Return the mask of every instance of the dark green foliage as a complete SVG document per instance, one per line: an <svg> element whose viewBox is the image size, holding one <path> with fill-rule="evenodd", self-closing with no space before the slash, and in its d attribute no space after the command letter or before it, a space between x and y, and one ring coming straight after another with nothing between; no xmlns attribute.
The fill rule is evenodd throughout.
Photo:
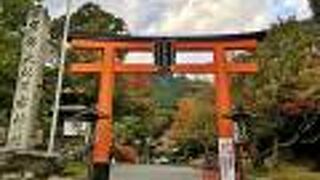
<svg viewBox="0 0 320 180"><path fill-rule="evenodd" d="M20 32L22 27L25 20L26 15L29 8L32 7L33 3L37 1L38 0L13 0L7 1L5 0L0 2L0 8L1 8L0 12L1 16L0 15L1 20L1 22L0 20L1 25L0 27L12 32Z"/></svg>
<svg viewBox="0 0 320 180"><path fill-rule="evenodd" d="M110 13L102 10L100 6L92 3L87 3L80 7L76 12L72 14L71 18L70 27L70 33L77 32L94 35L103 34L109 34L115 35L126 31L126 26L125 22L121 19L116 17ZM71 102L67 102L67 99L63 100L63 103L84 104L93 104L96 102L97 88L97 81L95 77L89 75L81 76L75 76L67 73L64 83L65 91L74 92L78 98L77 97L77 101ZM57 47L57 51L59 51L61 37L66 16L62 16L52 21L51 31L51 35L53 40ZM79 53L71 52L69 54L68 63L73 63L77 61L92 61L100 58L100 54L93 52L83 52ZM48 76L49 81L55 82L54 77L52 73ZM48 84L52 86L46 89L54 89L53 84Z"/></svg>
<svg viewBox="0 0 320 180"><path fill-rule="evenodd" d="M0 125L5 125L8 123L9 115L12 105L12 99L14 91L18 65L20 58L20 44L22 37L22 28L24 25L27 11L32 5L35 0L5 0L0 2Z"/></svg>
<svg viewBox="0 0 320 180"><path fill-rule="evenodd" d="M70 29L71 34L74 33L83 33L93 35L115 35L121 33L127 33L126 25L124 21L120 18L116 17L112 14L102 10L100 6L93 3L87 3L81 7L73 14L71 18ZM63 16L53 20L52 33L52 37L55 39L60 39L62 35L64 20L65 22L65 16Z"/></svg>
<svg viewBox="0 0 320 180"><path fill-rule="evenodd" d="M318 0L309 0L310 6L313 12L315 20L318 22L320 21L320 1Z"/></svg>
<svg viewBox="0 0 320 180"><path fill-rule="evenodd" d="M152 95L159 104L163 107L171 108L175 105L178 98L182 96L183 90L186 85L191 82L186 79L182 77L175 77L177 78L169 77L164 77L158 76L160 77L155 77L155 79L152 88Z"/></svg>

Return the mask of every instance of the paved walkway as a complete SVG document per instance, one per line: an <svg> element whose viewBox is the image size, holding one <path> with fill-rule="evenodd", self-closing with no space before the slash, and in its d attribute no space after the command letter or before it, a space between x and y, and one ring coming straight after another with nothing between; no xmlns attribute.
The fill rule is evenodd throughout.
<svg viewBox="0 0 320 180"><path fill-rule="evenodd" d="M117 165L113 167L112 166L111 175L111 180L201 180L201 172L202 171L187 167L185 167L165 166L155 165L150 166L146 165Z"/></svg>

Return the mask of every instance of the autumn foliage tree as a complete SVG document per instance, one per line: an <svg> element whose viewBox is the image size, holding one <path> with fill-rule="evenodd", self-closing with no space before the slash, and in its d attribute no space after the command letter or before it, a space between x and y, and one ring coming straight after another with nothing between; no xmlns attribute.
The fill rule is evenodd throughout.
<svg viewBox="0 0 320 180"><path fill-rule="evenodd" d="M311 135L300 129L308 129L308 132L317 127L318 121L314 118L319 110L319 87L319 58L318 54L319 50L316 45L317 35L317 31L314 24L310 24L298 22L292 18L289 21L283 22L273 26L268 32L264 40L260 43L256 53L251 60L257 63L259 67L258 73L252 77L241 77L239 83L234 83L238 92L244 89L250 89L251 93L242 92L242 95L237 103L244 105L255 114L255 118L251 122L251 129L254 135L253 143L254 141L263 155L270 154L273 146L290 149L298 146L317 135L318 133ZM310 113L313 114L311 119Z"/></svg>
<svg viewBox="0 0 320 180"><path fill-rule="evenodd" d="M177 144L181 144L191 142L197 142L202 148L204 153L208 153L216 145L215 143L216 139L215 134L215 126L214 115L212 107L212 103L204 100L189 97L185 97L178 101L177 106L177 111L174 116L173 123L171 127L171 137L175 140Z"/></svg>

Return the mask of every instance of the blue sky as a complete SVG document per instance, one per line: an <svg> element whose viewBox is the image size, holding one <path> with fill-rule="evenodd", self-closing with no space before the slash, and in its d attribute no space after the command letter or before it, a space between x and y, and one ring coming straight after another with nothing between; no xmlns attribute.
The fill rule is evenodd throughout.
<svg viewBox="0 0 320 180"><path fill-rule="evenodd" d="M156 35L210 34L217 33L228 33L250 31L254 31L266 28L272 23L276 22L280 18L285 18L289 16L295 16L299 19L309 18L311 14L307 0L73 0L73 10L85 3L90 1L100 4L103 9L123 18L128 23L130 31L135 34ZM48 8L51 15L57 17L65 12L65 0L46 0L45 3Z"/></svg>

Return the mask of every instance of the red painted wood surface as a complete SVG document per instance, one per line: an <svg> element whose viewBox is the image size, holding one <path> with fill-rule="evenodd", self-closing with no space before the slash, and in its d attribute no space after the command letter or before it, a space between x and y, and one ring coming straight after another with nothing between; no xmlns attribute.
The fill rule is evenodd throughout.
<svg viewBox="0 0 320 180"><path fill-rule="evenodd" d="M100 114L95 131L95 137L93 155L93 161L96 163L108 162L112 140L112 101L115 75L118 73L157 73L157 67L149 64L121 64L117 57L116 53L120 50L135 51L152 51L153 46L153 42L119 42L99 41L88 39L79 39L72 42L73 48L84 49L98 49L103 50L104 54L103 59L99 61L91 63L77 63L71 65L70 70L73 73L84 74L93 73L100 76L100 87L98 102L97 106ZM216 91L216 105L212 108L216 108L218 133L220 137L233 137L233 124L231 119L227 116L230 111L232 102L231 101L230 89L231 87L229 74L234 73L255 73L257 70L257 65L250 63L242 63L226 62L226 50L254 50L256 46L256 39L248 39L246 40L241 40L206 42L196 42L192 41L182 42L174 42L174 48L178 51L205 51L209 50L213 52L214 56L212 63L204 64L176 64L171 67L172 72L177 73L200 74L215 74L214 79Z"/></svg>

